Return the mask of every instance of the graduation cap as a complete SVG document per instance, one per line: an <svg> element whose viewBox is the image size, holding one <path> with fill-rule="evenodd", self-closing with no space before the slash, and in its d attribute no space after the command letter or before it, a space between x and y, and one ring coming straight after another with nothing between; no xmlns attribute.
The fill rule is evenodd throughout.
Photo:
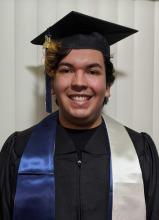
<svg viewBox="0 0 159 220"><path fill-rule="evenodd" d="M42 33L37 37L30 42L37 45L43 45L47 36L56 41L60 42L62 48L75 49L95 49L101 51L106 58L110 59L110 46L119 41L137 32L137 30L127 27L116 24L106 21L93 17L73 11L72 11ZM46 76L46 110L51 113L51 81L47 73Z"/></svg>

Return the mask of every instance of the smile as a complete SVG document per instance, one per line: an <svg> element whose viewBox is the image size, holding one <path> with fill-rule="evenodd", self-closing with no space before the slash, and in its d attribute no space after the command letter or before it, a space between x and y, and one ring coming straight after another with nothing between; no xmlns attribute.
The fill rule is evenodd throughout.
<svg viewBox="0 0 159 220"><path fill-rule="evenodd" d="M72 95L68 97L71 99L71 100L81 102L89 100L91 97L92 96L84 95Z"/></svg>

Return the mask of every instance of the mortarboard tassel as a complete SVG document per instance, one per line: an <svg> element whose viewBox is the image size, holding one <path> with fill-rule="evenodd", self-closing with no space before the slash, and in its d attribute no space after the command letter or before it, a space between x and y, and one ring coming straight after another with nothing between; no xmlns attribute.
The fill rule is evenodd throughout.
<svg viewBox="0 0 159 220"><path fill-rule="evenodd" d="M51 87L51 78L46 72L45 74L45 91L46 89L45 96L45 108L46 112L51 113L52 111L52 102ZM50 46L51 39L49 35L49 34L45 36L45 41L43 45L43 49L44 47L46 51Z"/></svg>
<svg viewBox="0 0 159 220"><path fill-rule="evenodd" d="M47 74L45 74L45 81L46 85L45 83L46 88L45 101L45 107L47 112L50 113L52 112L52 101L51 86L51 77Z"/></svg>

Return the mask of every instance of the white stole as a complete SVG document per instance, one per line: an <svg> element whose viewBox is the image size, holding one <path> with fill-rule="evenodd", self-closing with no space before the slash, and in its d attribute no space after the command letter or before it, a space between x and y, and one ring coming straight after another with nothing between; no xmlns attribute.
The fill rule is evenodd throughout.
<svg viewBox="0 0 159 220"><path fill-rule="evenodd" d="M105 121L109 138L110 145L111 151L112 164L113 182L113 207L112 220L146 220L146 211L144 191L143 180L140 166L137 154L134 146L124 126L119 123L111 118L103 114L104 121Z"/></svg>

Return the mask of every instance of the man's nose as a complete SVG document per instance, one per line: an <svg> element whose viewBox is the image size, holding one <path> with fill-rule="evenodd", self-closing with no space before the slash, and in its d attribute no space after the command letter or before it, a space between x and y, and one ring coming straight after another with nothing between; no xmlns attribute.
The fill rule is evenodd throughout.
<svg viewBox="0 0 159 220"><path fill-rule="evenodd" d="M79 70L75 72L74 73L71 84L72 88L78 90L86 89L87 87L87 80L85 72L83 70Z"/></svg>

